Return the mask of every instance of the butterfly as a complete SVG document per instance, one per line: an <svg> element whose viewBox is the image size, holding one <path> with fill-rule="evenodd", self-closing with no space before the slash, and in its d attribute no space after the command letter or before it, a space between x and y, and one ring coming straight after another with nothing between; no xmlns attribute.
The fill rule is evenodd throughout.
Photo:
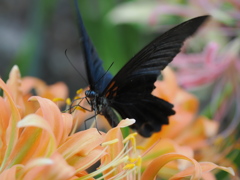
<svg viewBox="0 0 240 180"><path fill-rule="evenodd" d="M155 88L154 83L162 70L167 66L180 51L184 41L195 33L200 26L207 20L209 16L203 16L197 17L182 23L171 29L158 37L146 46L132 58L127 62L125 66L113 77L110 73L105 71L102 65L102 61L98 56L85 29L81 15L78 8L77 0L74 1L77 8L78 23L85 59L84 58L89 86L90 89L85 92L86 98L91 107L91 110L98 114L105 116L111 126L115 127L118 123L118 117L116 111L123 119L128 118L134 118L137 122L130 127L136 130L142 137L150 137L155 132L160 132L162 125L170 123L168 117L175 114L172 104L160 98L156 97L151 94L154 88Z"/></svg>

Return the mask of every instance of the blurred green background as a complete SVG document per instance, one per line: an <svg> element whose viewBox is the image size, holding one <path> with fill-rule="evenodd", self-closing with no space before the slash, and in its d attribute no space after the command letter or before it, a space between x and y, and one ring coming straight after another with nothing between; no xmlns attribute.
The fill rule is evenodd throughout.
<svg viewBox="0 0 240 180"><path fill-rule="evenodd" d="M87 85L71 66L64 53L67 48L69 58L80 72L84 75L84 66L80 54L76 55L70 52L77 52L79 48L79 37L76 19L75 9L73 1L67 1L61 0L57 1L51 0L31 1L27 0L17 4L11 0L2 0L0 3L0 24L0 51L1 55L0 62L0 76L6 81L9 71L14 64L18 65L23 76L34 76L42 79L51 84L57 81L65 81L70 88L71 97L73 97L77 89ZM131 0L114 0L110 1L88 0L80 0L79 5L84 21L91 38L101 58L104 62L104 66L106 70L114 61L114 65L110 68L110 72L114 74L137 52L157 36L171 27L189 18L184 18L174 15L164 15L168 18L162 18L161 24L150 25L149 21L150 17L149 12L156 6L157 2L151 1L145 1L143 5L132 5L125 13L123 8L123 12L119 9L124 18L122 18L113 10L119 7L124 3L138 2ZM181 0L177 3L184 3ZM115 13L115 17L111 16Z"/></svg>
<svg viewBox="0 0 240 180"><path fill-rule="evenodd" d="M51 0L33 1L24 1L18 4L13 1L2 0L0 3L0 11L1 15L0 21L1 25L0 30L0 51L1 55L0 62L0 75L5 81L8 77L9 71L14 64L18 65L23 76L33 76L41 78L50 84L59 81L65 81L70 88L71 96L74 96L75 91L79 88L87 85L75 71L71 66L66 57L64 51L68 49L69 58L80 72L84 74L84 66L80 56L71 56L71 52L79 49L79 37L76 19L75 9L73 1L66 1L62 0L56 1ZM104 62L104 67L107 69L113 61L115 63L109 70L114 74L139 50L148 42L156 36L148 31L144 30L137 23L116 25L109 20L109 13L113 8L126 1L122 0L109 1L87 0L80 0L79 4L87 29L101 58Z"/></svg>

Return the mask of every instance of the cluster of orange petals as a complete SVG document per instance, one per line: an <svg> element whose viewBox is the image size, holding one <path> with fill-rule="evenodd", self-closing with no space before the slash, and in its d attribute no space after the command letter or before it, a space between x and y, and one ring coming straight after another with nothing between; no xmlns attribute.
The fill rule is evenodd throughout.
<svg viewBox="0 0 240 180"><path fill-rule="evenodd" d="M199 161L214 161L215 163L219 163L219 159L224 159L224 157L219 158L220 154L213 146L215 145L212 141L210 144L210 139L214 139L217 135L219 124L215 121L211 120L206 117L197 115L198 111L198 101L196 97L180 88L177 84L177 79L173 71L168 67L162 72L164 79L161 81L156 81L155 84L156 87L153 92L154 95L174 104L174 107L176 114L170 117L169 124L164 126L160 132L153 134L154 135L142 144L147 149L154 145L152 149L144 158L143 168L147 167L151 163L152 155L156 156L161 156L167 153L178 153L187 157L193 160L196 159ZM171 161L157 173L162 177L170 178L174 174L176 174L173 179L177 176L189 173L194 170L191 168L187 168L190 162L182 161ZM217 167L214 163L206 162L201 162L202 170L201 178L208 180L215 180L214 174L209 171ZM217 166L222 170L226 170L226 168ZM225 164L233 166L230 162ZM177 175L180 170L181 172Z"/></svg>
<svg viewBox="0 0 240 180"><path fill-rule="evenodd" d="M0 158L1 166L0 180L9 179L68 179L80 176L91 164L87 167L85 167L88 161L95 159L93 163L97 161L96 156L101 150L100 144L103 142L103 136L100 135L96 129L90 129L70 135L73 124L73 119L71 115L66 113L62 113L54 102L48 99L37 96L32 96L27 103L24 98L29 95L23 93L22 88L25 83L21 78L18 68L16 66L12 69L7 85L0 79L0 86L4 92L4 97L0 99L0 108L1 112L0 119L1 144L0 149L1 154ZM64 86L59 83L54 87L45 88L45 84L39 80L35 79L35 83L30 84L31 79L27 79L28 85L34 85L28 89L34 88L38 89L37 84L41 84L42 92L51 97L60 94L56 91L50 92L57 87L61 86L66 90ZM61 95L65 96L66 92Z"/></svg>
<svg viewBox="0 0 240 180"><path fill-rule="evenodd" d="M176 145L188 142L192 148L197 148L199 144L194 143L188 136L188 133L195 133L194 127L191 132L188 132L180 136L177 134L185 128L185 123L189 123L192 116L186 112L173 117L169 127L164 127L162 132L155 135L151 138L140 143L144 148L138 150L135 138L136 134L131 134L125 139L122 137L121 128L129 126L136 121L131 119L122 120L117 127L113 128L106 133L102 132L100 134L96 128L92 128L78 132L74 132L75 120L74 114L62 113L57 105L52 99L58 97L65 99L67 95L67 90L66 86L60 83L54 85L50 87L40 80L32 78L21 79L18 68L14 66L10 74L10 77L6 84L0 79L0 87L3 91L4 95L0 99L0 180L41 179L55 179L59 180L72 179L92 179L97 175L102 174L103 179L154 179L158 172L163 167L169 161L173 161L171 167L177 163L173 160L180 159L184 159L190 162L194 166L186 166L184 162L177 162L183 165L186 169L176 174L171 179L179 179L186 176L192 176L192 179L200 179L204 174L216 168L224 170L232 174L234 174L231 168L222 167L212 163L206 162L199 163L193 158L189 147ZM97 170L89 173L85 170L100 160L101 164ZM202 118L200 123L207 128L211 126L211 131L216 125ZM185 107L180 105L175 108L185 108L191 111L196 110L198 106ZM34 96L30 97L29 91L34 88L40 96ZM175 102L182 102L180 96ZM145 169L141 175L141 168ZM175 141L169 139L175 137ZM168 92L163 92L167 95Z"/></svg>

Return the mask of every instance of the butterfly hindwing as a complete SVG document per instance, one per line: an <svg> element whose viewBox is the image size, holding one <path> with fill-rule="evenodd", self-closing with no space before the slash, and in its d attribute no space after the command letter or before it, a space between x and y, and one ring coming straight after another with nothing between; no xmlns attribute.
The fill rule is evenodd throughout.
<svg viewBox="0 0 240 180"><path fill-rule="evenodd" d="M157 132L161 130L161 126L164 124L168 124L168 116L173 115L174 111L172 110L173 106L173 105L167 102L152 95L149 95L130 103L124 103L124 104L116 102L110 105L121 115L122 118L128 118L130 117L136 119L136 123L132 125L132 128L137 130L139 134L145 137L149 137L151 136L153 132Z"/></svg>

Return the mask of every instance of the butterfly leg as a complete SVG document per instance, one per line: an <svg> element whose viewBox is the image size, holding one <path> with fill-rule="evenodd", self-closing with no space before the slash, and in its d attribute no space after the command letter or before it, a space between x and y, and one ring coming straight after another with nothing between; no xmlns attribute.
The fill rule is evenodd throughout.
<svg viewBox="0 0 240 180"><path fill-rule="evenodd" d="M98 112L97 114L98 109L96 103L94 103L94 107L92 108L94 111L95 115L94 116L95 126L99 134L102 135L98 128L97 119L96 119ZM97 98L96 96L94 102L97 102Z"/></svg>
<svg viewBox="0 0 240 180"><path fill-rule="evenodd" d="M95 125L93 124L95 124L97 130L100 135L102 135L98 128L97 119L96 120L97 114L95 110L95 115L92 116L84 121L84 125L86 130L87 128L87 121L92 120L90 119L94 118L94 122L91 126L90 128Z"/></svg>
<svg viewBox="0 0 240 180"><path fill-rule="evenodd" d="M83 98L81 98L73 100L72 103L71 103L69 108L63 111L63 112L67 112L71 114L71 113L75 111L77 107L80 107L84 109L89 111L89 110L83 107L82 107L79 105L85 97ZM81 99L79 103L77 105L73 105L76 100L78 100Z"/></svg>
<svg viewBox="0 0 240 180"><path fill-rule="evenodd" d="M91 106L91 109L86 108L80 105L83 100L86 99L86 101L90 104L89 100L85 97L83 98L81 98L77 99L73 100L72 104L71 103L69 110L68 108L69 112L70 113L71 113L75 111L77 107L79 107L89 112L92 112L93 110ZM80 99L80 100L76 105L72 105L76 100L79 100Z"/></svg>
<svg viewBox="0 0 240 180"><path fill-rule="evenodd" d="M90 119L95 118L96 114L86 119L84 122L85 129L87 129L87 121L92 120ZM92 126L92 125L91 124L91 126Z"/></svg>

